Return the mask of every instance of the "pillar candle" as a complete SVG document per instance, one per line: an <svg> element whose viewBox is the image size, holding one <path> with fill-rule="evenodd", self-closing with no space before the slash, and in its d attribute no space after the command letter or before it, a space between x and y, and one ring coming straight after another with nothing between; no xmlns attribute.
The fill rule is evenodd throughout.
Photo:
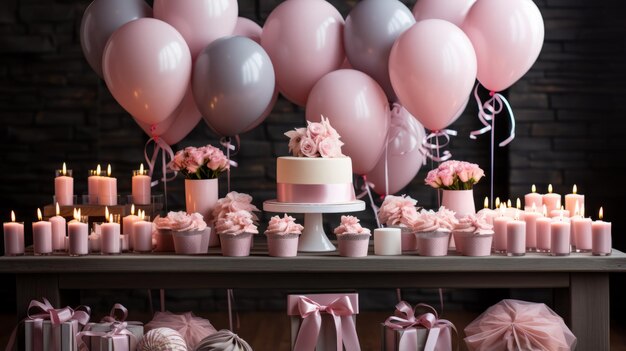
<svg viewBox="0 0 626 351"><path fill-rule="evenodd" d="M129 245L130 237L127 235L121 234L120 237L120 248L121 252L128 252L130 244Z"/></svg>
<svg viewBox="0 0 626 351"><path fill-rule="evenodd" d="M130 215L123 217L122 222L122 231L124 235L128 236L129 251L133 249L133 232L134 230L133 223L139 220L138 216L135 215L135 208L134 203L131 207Z"/></svg>
<svg viewBox="0 0 626 351"><path fill-rule="evenodd" d="M96 170L90 170L88 178L88 204L98 204L99 183L101 178L101 168L98 164Z"/></svg>
<svg viewBox="0 0 626 351"><path fill-rule="evenodd" d="M68 232L69 240L68 251L70 256L82 256L88 254L88 224L80 221L80 214L74 209L74 219L68 223Z"/></svg>
<svg viewBox="0 0 626 351"><path fill-rule="evenodd" d="M562 217L560 216L566 217L570 217L570 211L563 209L563 207L559 208L561 209L552 210L549 212L551 218Z"/></svg>
<svg viewBox="0 0 626 351"><path fill-rule="evenodd" d="M498 212L498 216L493 218L493 228L494 232L493 243L494 251L498 253L505 253L507 249L507 223L513 219L505 215L506 208L502 205Z"/></svg>
<svg viewBox="0 0 626 351"><path fill-rule="evenodd" d="M526 247L528 251L535 251L537 248L537 220L543 215L536 211L535 205L534 203L530 211L525 211L522 216L523 219L526 224Z"/></svg>
<svg viewBox="0 0 626 351"><path fill-rule="evenodd" d="M497 213L493 210L489 208L489 198L485 196L484 203L484 208L479 211L478 210L477 216L482 217L483 217L488 224L493 225L493 217L495 217Z"/></svg>
<svg viewBox="0 0 626 351"><path fill-rule="evenodd" d="M548 215L552 210L556 210L560 209L561 205L561 195L552 192L552 186L553 185L549 184L548 189L548 193L544 194L542 198L543 200L543 204L547 207Z"/></svg>
<svg viewBox="0 0 626 351"><path fill-rule="evenodd" d="M6 222L3 224L4 238L5 256L13 256L24 255L25 248L24 241L24 226L23 222L15 222L15 215L14 211L11 211L11 222Z"/></svg>
<svg viewBox="0 0 626 351"><path fill-rule="evenodd" d="M56 170L55 185L55 198L58 203L63 206L70 206L74 204L73 197L73 185L72 170L68 170L64 162L61 170Z"/></svg>
<svg viewBox="0 0 626 351"><path fill-rule="evenodd" d="M51 224L52 248L53 252L63 252L66 248L65 244L66 230L66 219L60 215L60 210L59 205L60 204L56 203L56 215L48 219Z"/></svg>
<svg viewBox="0 0 626 351"><path fill-rule="evenodd" d="M603 217L603 210L604 209L600 208L599 219L592 223L592 254L598 256L603 256L610 255L612 250L611 227L611 223L609 222L602 221Z"/></svg>
<svg viewBox="0 0 626 351"><path fill-rule="evenodd" d="M537 252L550 252L551 248L551 224L552 220L549 218L544 216L537 219L536 222L537 247Z"/></svg>
<svg viewBox="0 0 626 351"><path fill-rule="evenodd" d="M132 198L134 203L141 205L147 205L151 203L151 177L147 175L146 169L145 171L142 163L139 170L134 170L132 180Z"/></svg>
<svg viewBox="0 0 626 351"><path fill-rule="evenodd" d="M100 177L99 182L98 200L98 204L103 205L112 206L117 205L117 180L115 177L111 177L111 168L110 163L107 168L107 176Z"/></svg>
<svg viewBox="0 0 626 351"><path fill-rule="evenodd" d="M378 228L374 230L374 247L375 255L401 255L401 228Z"/></svg>
<svg viewBox="0 0 626 351"><path fill-rule="evenodd" d="M519 212L515 217L515 218L507 222L506 221L507 243L507 256L521 256L525 255L526 249L526 222L519 219Z"/></svg>
<svg viewBox="0 0 626 351"><path fill-rule="evenodd" d="M88 237L89 248L89 252L94 253L100 253L101 249L101 241L100 234L98 234L94 232L92 232Z"/></svg>
<svg viewBox="0 0 626 351"><path fill-rule="evenodd" d="M529 209L534 205L538 210L543 204L543 199L542 195L536 192L536 186L533 184L531 188L531 193L526 194L524 197L524 204L525 208L529 208Z"/></svg>
<svg viewBox="0 0 626 351"><path fill-rule="evenodd" d="M591 218L586 218L578 216L571 218L571 231L574 238L574 244L577 252L591 252L592 248L592 222Z"/></svg>
<svg viewBox="0 0 626 351"><path fill-rule="evenodd" d="M133 250L136 252L152 252L152 232L153 226L151 222L145 220L145 217L142 215L139 220L133 223Z"/></svg>
<svg viewBox="0 0 626 351"><path fill-rule="evenodd" d="M565 194L565 209L569 211L571 217L577 214L575 210L578 203L579 211L582 211L584 207L584 195L577 194L577 187L578 186L574 185L571 194Z"/></svg>
<svg viewBox="0 0 626 351"><path fill-rule="evenodd" d="M550 226L551 234L551 254L554 256L563 256L570 255L570 223L567 219L566 221L564 216L553 218Z"/></svg>
<svg viewBox="0 0 626 351"><path fill-rule="evenodd" d="M50 222L42 220L42 214L40 209L38 207L37 212L39 222L32 223L33 241L33 249L35 255L48 255L52 253L52 226Z"/></svg>
<svg viewBox="0 0 626 351"><path fill-rule="evenodd" d="M118 254L121 252L120 247L120 224L113 221L113 216L108 217L109 222L103 223L101 226L101 254Z"/></svg>

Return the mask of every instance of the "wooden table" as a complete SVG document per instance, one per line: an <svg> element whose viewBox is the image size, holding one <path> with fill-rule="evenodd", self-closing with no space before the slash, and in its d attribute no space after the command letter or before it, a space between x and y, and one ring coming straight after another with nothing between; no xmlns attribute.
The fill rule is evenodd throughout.
<svg viewBox="0 0 626 351"><path fill-rule="evenodd" d="M609 272L626 272L626 255L614 249L612 256L598 257L587 254L573 254L567 257L553 257L542 254L528 254L522 257L493 256L487 257L422 257L413 255L397 256L370 256L362 258L343 258L334 253L301 254L294 258L268 258L264 245L257 243L250 257L237 258L223 257L216 251L205 256L180 256L162 254L70 257L64 256L45 256L0 257L0 273L15 274L17 290L17 309L22 317L30 300L47 296L54 305L59 305L63 289L143 288L250 288L335 289L419 287L424 288L554 288L557 296L555 309L566 321L578 339L578 350L609 350Z"/></svg>

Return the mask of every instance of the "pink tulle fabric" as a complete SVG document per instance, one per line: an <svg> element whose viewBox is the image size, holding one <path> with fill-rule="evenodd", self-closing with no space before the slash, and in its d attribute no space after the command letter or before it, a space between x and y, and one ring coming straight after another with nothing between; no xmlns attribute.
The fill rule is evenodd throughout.
<svg viewBox="0 0 626 351"><path fill-rule="evenodd" d="M573 350L576 344L576 338L565 324L562 318L544 304L510 299L505 299L488 309L465 328L465 343L470 351L531 350L562 351Z"/></svg>
<svg viewBox="0 0 626 351"><path fill-rule="evenodd" d="M153 318L145 327L146 332L158 328L165 327L173 329L180 333L183 337L189 349L190 350L194 349L196 345L206 337L216 333L217 331L208 320L195 316L192 312L188 312L181 314L176 314L169 312L156 312Z"/></svg>

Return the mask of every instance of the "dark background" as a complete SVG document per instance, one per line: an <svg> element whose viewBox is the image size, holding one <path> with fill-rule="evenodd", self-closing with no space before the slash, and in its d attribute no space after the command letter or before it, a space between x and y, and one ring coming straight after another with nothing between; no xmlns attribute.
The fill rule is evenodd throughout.
<svg viewBox="0 0 626 351"><path fill-rule="evenodd" d="M626 104L626 15L624 1L558 0L535 1L545 20L545 42L539 59L530 71L507 92L517 120L517 138L507 147L498 149L496 155L496 195L503 199L521 197L536 183L540 192L545 192L548 183L552 183L557 193L568 194L575 183L581 193L586 195L586 212L595 218L599 207L604 206L605 218L613 223L613 246L623 251L626 247L624 214L626 210L624 195ZM27 231L37 208L52 203L54 171L65 161L74 172L76 195L86 193L86 172L97 164L111 163L118 180L120 194L129 194L131 172L143 159L143 150L147 137L124 110L113 100L104 83L90 68L83 57L79 41L81 15L90 1L84 0L2 0L0 4L0 220L7 221L11 210L15 210L19 221L25 221ZM240 166L232 171L232 189L252 194L258 207L267 199L275 197L275 157L288 154L284 131L304 124L304 111L280 97L272 113L262 125L241 136L241 149L235 158ZM451 127L459 132L450 145L454 158L477 162L488 172L489 156L487 135L476 142L468 138L469 132L478 127L476 104L472 99L463 116ZM506 291L485 293L470 291L448 291L445 296L449 306L480 309L505 295L542 299L545 293ZM168 292L172 310L218 309L225 299L222 291ZM252 309L282 308L282 295L269 290L240 294L239 307ZM111 300L135 301L140 307L146 296L139 292L91 292L81 294L88 303L110 307ZM422 184L431 164L423 167L404 192L419 200L420 206L435 207L436 193ZM240 15L262 23L279 0L239 0ZM172 148L176 150L188 145L218 144L217 138L202 122L187 138ZM615 275L611 279L613 315L625 307L619 293L624 288L623 277ZM183 196L182 179L169 184L169 209L182 209ZM370 306L388 309L393 305L393 293L370 292ZM14 282L11 276L1 277L0 295L10 302L14 297ZM479 209L488 191L488 178L474 190ZM436 292L416 291L410 297L416 300L436 301ZM345 17L355 1L331 1ZM358 214L368 226L373 227L371 211ZM502 122L498 128L502 139L508 129ZM337 217L329 216L329 225L336 225ZM0 308L12 311L12 304L4 303ZM226 181L221 179L222 195Z"/></svg>

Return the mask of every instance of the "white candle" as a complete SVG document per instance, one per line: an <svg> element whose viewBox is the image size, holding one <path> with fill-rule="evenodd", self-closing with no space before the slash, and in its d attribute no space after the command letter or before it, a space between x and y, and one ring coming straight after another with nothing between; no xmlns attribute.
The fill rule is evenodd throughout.
<svg viewBox="0 0 626 351"><path fill-rule="evenodd" d="M58 203L63 206L70 206L74 204L73 197L73 185L72 170L68 170L64 162L61 170L56 170L55 185L55 198Z"/></svg>
<svg viewBox="0 0 626 351"><path fill-rule="evenodd" d="M569 211L570 215L572 216L576 215L576 206L578 206L580 212L584 209L584 195L577 194L577 187L578 186L574 185L571 194L565 194L565 209Z"/></svg>
<svg viewBox="0 0 626 351"><path fill-rule="evenodd" d="M498 211L498 216L494 217L493 222L493 226L494 234L493 241L494 251L498 253L505 253L507 249L507 223L513 219L505 215L506 209L503 203Z"/></svg>
<svg viewBox="0 0 626 351"><path fill-rule="evenodd" d="M521 256L525 255L526 247L526 222L519 220L519 209L518 212L515 216L513 220L506 222L507 242L507 256Z"/></svg>
<svg viewBox="0 0 626 351"><path fill-rule="evenodd" d="M56 215L50 218L49 221L51 224L52 246L52 250L56 252L60 252L65 251L66 224L66 219L60 215L60 210L59 205L60 204L56 203Z"/></svg>
<svg viewBox="0 0 626 351"><path fill-rule="evenodd" d="M88 178L88 204L98 204L99 183L101 178L101 167L98 163L96 170L90 170Z"/></svg>
<svg viewBox="0 0 626 351"><path fill-rule="evenodd" d="M113 221L113 216L109 215L107 219L109 221L102 224L100 228L101 230L101 254L120 254L120 224ZM108 211L108 208L105 209Z"/></svg>
<svg viewBox="0 0 626 351"><path fill-rule="evenodd" d="M4 234L4 238L5 256L13 256L24 255L25 248L24 241L24 224L21 222L15 222L15 215L14 211L11 211L11 222L5 222L3 225Z"/></svg>
<svg viewBox="0 0 626 351"><path fill-rule="evenodd" d="M603 217L603 210L601 206L599 213L599 219L592 223L592 255L603 256L610 255L612 250L611 227L611 223L609 222L602 221Z"/></svg>
<svg viewBox="0 0 626 351"><path fill-rule="evenodd" d="M545 205L549 214L552 210L556 210L560 209L561 205L561 195L556 193L551 192L553 189L551 184L549 184L548 189L548 193L544 194L543 197L543 205Z"/></svg>
<svg viewBox="0 0 626 351"><path fill-rule="evenodd" d="M151 222L144 220L146 219L143 211L140 211L139 220L133 223L133 250L136 252L152 252L152 230L153 226Z"/></svg>
<svg viewBox="0 0 626 351"><path fill-rule="evenodd" d="M33 239L33 249L35 255L48 255L52 253L52 228L51 223L47 221L43 221L41 211L38 207L37 212L38 218L38 222L32 223Z"/></svg>
<svg viewBox="0 0 626 351"><path fill-rule="evenodd" d="M374 247L375 255L401 255L401 228L378 228L374 230Z"/></svg>
<svg viewBox="0 0 626 351"><path fill-rule="evenodd" d="M79 210L74 209L74 219L68 223L68 232L69 240L68 251L70 256L82 256L88 254L88 224L81 222L81 218Z"/></svg>
<svg viewBox="0 0 626 351"><path fill-rule="evenodd" d="M526 224L526 247L528 251L535 251L537 247L537 221L542 215L537 210L534 203L533 204L530 211L525 211L523 214L523 219Z"/></svg>
<svg viewBox="0 0 626 351"><path fill-rule="evenodd" d="M543 199L542 195L536 192L536 187L534 183L531 188L531 193L526 194L524 197L524 204L525 208L530 208L534 205L538 210L543 204Z"/></svg>
<svg viewBox="0 0 626 351"><path fill-rule="evenodd" d="M142 163L139 170L133 171L132 184L132 198L134 203L141 205L147 205L151 203L151 177L147 175L146 169L145 171Z"/></svg>
<svg viewBox="0 0 626 351"><path fill-rule="evenodd" d="M565 256L570 255L570 236L571 232L570 223L564 216L559 216L561 217L553 218L551 225L551 252L553 256Z"/></svg>
<svg viewBox="0 0 626 351"><path fill-rule="evenodd" d="M107 177L101 177L99 183L98 200L98 204L102 205L111 206L117 205L117 180L115 177L111 177L111 168L110 163L107 168Z"/></svg>

